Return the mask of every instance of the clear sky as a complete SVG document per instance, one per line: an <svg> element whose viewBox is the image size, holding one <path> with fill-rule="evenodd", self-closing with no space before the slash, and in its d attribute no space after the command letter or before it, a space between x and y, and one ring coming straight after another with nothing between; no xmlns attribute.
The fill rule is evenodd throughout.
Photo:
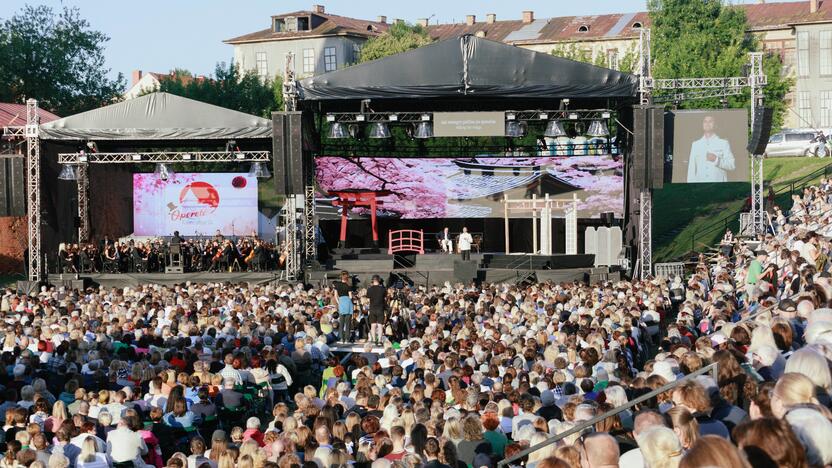
<svg viewBox="0 0 832 468"><path fill-rule="evenodd" d="M91 23L92 28L102 31L111 38L106 47L107 66L115 73L122 72L129 82L131 70L166 72L174 68L185 68L196 74L210 74L218 61L230 61L233 54L232 46L223 44L221 40L268 28L270 15L299 10L310 9L313 3L323 4L330 13L372 20L380 15L386 15L389 22L398 17L414 23L418 18L431 18L431 22L463 22L466 14L476 14L479 22L488 13L496 13L498 19L520 19L522 10L534 10L536 18L640 11L645 9L646 0L525 0L517 2L505 0L444 1L440 0L199 0L2 0L1 18L6 18L27 4L45 4L59 9L62 5L79 7L82 15ZM736 0L732 3L752 2L757 0Z"/></svg>

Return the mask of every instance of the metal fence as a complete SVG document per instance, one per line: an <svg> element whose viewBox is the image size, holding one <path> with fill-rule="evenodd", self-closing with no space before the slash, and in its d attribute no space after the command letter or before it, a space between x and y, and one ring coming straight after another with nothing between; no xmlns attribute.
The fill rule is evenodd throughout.
<svg viewBox="0 0 832 468"><path fill-rule="evenodd" d="M670 279L676 276L683 276L685 271L685 264L682 262L673 262L669 263L657 263L654 265L655 277L660 278Z"/></svg>
<svg viewBox="0 0 832 468"><path fill-rule="evenodd" d="M520 452L509 458L504 459L497 463L498 468L503 468L515 461L545 447L558 442L574 434L582 432L609 417L614 416L643 402L655 397L662 393L672 390L701 375L710 374L716 382L718 379L717 368L717 364L713 363L687 375L682 378L667 384L655 390L634 399L624 405L620 406L554 436L539 444L530 447Z"/></svg>

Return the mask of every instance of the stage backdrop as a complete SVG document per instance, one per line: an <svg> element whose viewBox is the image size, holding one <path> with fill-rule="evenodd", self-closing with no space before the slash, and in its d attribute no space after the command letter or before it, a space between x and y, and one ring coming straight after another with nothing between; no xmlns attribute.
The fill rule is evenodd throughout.
<svg viewBox="0 0 832 468"><path fill-rule="evenodd" d="M739 182L747 182L749 163L746 147L748 140L748 118L746 109L732 109L730 110L686 110L673 112L673 123L674 133L673 138L672 183Z"/></svg>
<svg viewBox="0 0 832 468"><path fill-rule="evenodd" d="M324 196L335 190L348 190L391 191L390 195L383 196L378 215L411 219L440 218L500 218L504 216L502 199L506 196L513 199L539 197L549 194L551 198L570 199L573 193L579 198L579 218L598 217L601 213L612 212L623 218L624 193L623 174L623 159L608 155L566 157L464 158L456 159L436 158L316 157L317 183ZM332 207L330 198L320 205L319 213L324 217L337 215L337 210ZM366 208L355 209L354 214L366 215Z"/></svg>
<svg viewBox="0 0 832 468"><path fill-rule="evenodd" d="M169 236L177 230L184 236L213 235L218 230L225 235L248 235L258 230L258 196L257 179L240 173L175 173L165 182L153 173L135 173L133 179L134 236Z"/></svg>

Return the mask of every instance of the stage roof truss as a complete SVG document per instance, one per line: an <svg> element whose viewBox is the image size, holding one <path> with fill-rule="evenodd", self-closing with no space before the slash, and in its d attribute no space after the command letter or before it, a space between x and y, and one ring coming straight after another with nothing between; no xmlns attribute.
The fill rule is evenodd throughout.
<svg viewBox="0 0 832 468"><path fill-rule="evenodd" d="M207 152L196 151L194 152L163 152L141 153L59 153L58 158L59 164L82 164L86 163L99 164L127 164L150 163L180 163L193 162L216 163L239 162L269 162L272 154L268 151L250 151L228 152L223 151Z"/></svg>
<svg viewBox="0 0 832 468"><path fill-rule="evenodd" d="M433 112L373 112L369 113L355 112L331 112L326 114L327 122L350 123L394 122L413 123L432 120ZM583 109L579 110L510 110L504 111L507 116L507 120L528 121L535 121L552 119L571 120L591 120L608 119L614 115L614 111L607 109L596 109L588 110Z"/></svg>

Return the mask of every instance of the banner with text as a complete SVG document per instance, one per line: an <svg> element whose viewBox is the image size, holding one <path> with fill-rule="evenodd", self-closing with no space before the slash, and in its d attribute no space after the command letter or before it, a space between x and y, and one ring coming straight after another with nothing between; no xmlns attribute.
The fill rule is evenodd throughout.
<svg viewBox="0 0 832 468"><path fill-rule="evenodd" d="M134 236L168 236L178 230L183 236L212 235L218 230L225 235L249 235L258 229L258 186L256 178L237 173L174 173L166 181L151 173L134 173L133 178L133 196Z"/></svg>
<svg viewBox="0 0 832 468"><path fill-rule="evenodd" d="M435 112L433 115L433 129L435 137L470 137L493 136L505 136L505 112Z"/></svg>

